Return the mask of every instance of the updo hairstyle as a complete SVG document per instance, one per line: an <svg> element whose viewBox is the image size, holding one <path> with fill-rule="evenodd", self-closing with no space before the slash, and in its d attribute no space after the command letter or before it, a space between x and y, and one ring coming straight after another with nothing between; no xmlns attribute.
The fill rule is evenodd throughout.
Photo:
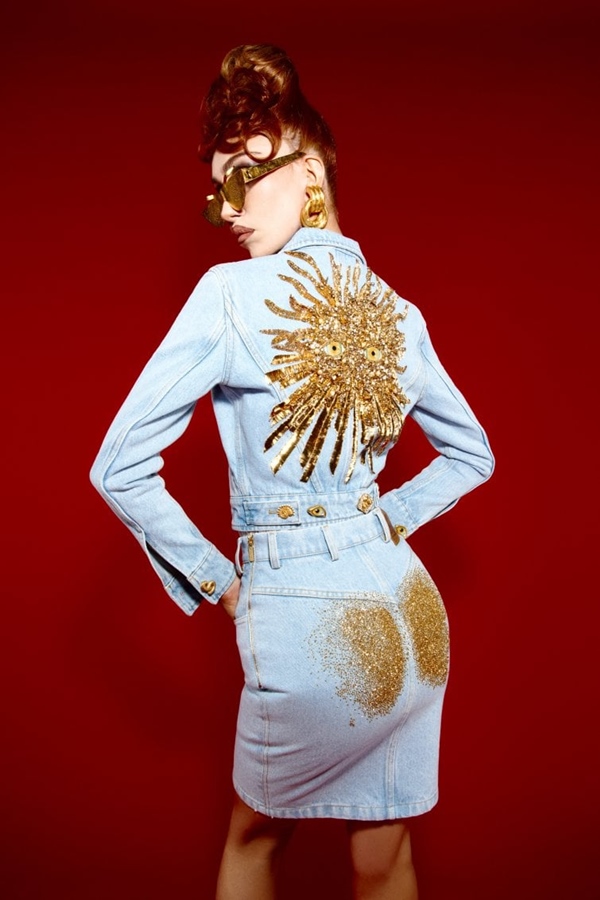
<svg viewBox="0 0 600 900"><path fill-rule="evenodd" d="M277 47L267 44L248 45L237 47L228 52L223 61L220 74L210 87L201 108L201 142L198 153L203 161L210 162L216 150L229 153L247 149L247 142L253 135L264 134L269 138L273 147L271 157L277 154L283 137L290 139L298 150L314 149L323 160L332 205L336 207L336 180L337 170L335 142L329 127L323 118L307 101L299 86L299 78L295 67L285 52Z"/></svg>

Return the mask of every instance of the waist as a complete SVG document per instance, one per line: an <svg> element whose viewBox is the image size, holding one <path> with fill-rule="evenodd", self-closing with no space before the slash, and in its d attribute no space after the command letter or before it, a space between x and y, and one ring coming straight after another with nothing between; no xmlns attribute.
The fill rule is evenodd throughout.
<svg viewBox="0 0 600 900"><path fill-rule="evenodd" d="M391 541L396 545L400 539L384 511L377 506L363 515L359 512L348 518L335 520L327 524L315 524L293 528L255 531L241 535L238 540L236 555L236 564L239 574L244 563L268 561L273 568L279 568L282 560L287 559L320 555L328 555L334 560L339 559L342 551L373 540Z"/></svg>
<svg viewBox="0 0 600 900"><path fill-rule="evenodd" d="M378 486L374 483L367 489L349 491L318 493L306 492L275 495L268 497L237 496L231 498L232 520L232 527L239 532L292 528L299 525L314 525L319 522L329 522L351 518L361 514L365 515L377 507L379 498Z"/></svg>

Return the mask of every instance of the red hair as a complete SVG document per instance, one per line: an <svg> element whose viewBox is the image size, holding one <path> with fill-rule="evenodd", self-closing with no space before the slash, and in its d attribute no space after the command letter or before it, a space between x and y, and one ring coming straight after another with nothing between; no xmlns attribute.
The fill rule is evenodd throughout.
<svg viewBox="0 0 600 900"><path fill-rule="evenodd" d="M299 86L299 78L295 67L285 52L277 47L267 44L240 46L229 51L223 61L219 77L212 83L202 105L200 157L203 161L210 162L215 151L234 152L245 149L249 138L258 134L265 134L273 144L272 157L278 152L283 137L290 137L300 150L314 149L323 161L333 204L336 204L336 181L337 169L335 141L329 127L323 118L307 101Z"/></svg>

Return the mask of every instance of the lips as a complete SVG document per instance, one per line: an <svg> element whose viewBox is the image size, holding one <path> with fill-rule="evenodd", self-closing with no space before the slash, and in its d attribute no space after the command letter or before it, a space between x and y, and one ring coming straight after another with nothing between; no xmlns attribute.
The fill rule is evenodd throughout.
<svg viewBox="0 0 600 900"><path fill-rule="evenodd" d="M254 229L248 228L238 225L233 225L231 228L232 233L238 238L238 242L241 243L250 235L254 232Z"/></svg>

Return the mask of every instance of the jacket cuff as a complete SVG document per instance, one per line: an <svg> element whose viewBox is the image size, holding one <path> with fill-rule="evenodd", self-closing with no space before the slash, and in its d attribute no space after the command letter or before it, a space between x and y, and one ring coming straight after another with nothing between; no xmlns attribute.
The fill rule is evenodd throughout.
<svg viewBox="0 0 600 900"><path fill-rule="evenodd" d="M234 564L229 560L213 546L200 564L188 577L188 581L197 591L201 598L213 604L217 604L222 596L233 583L237 575Z"/></svg>
<svg viewBox="0 0 600 900"><path fill-rule="evenodd" d="M400 537L405 538L413 534L419 526L411 514L408 506L405 502L395 495L395 491L389 491L381 496L379 505L388 516L395 531Z"/></svg>

